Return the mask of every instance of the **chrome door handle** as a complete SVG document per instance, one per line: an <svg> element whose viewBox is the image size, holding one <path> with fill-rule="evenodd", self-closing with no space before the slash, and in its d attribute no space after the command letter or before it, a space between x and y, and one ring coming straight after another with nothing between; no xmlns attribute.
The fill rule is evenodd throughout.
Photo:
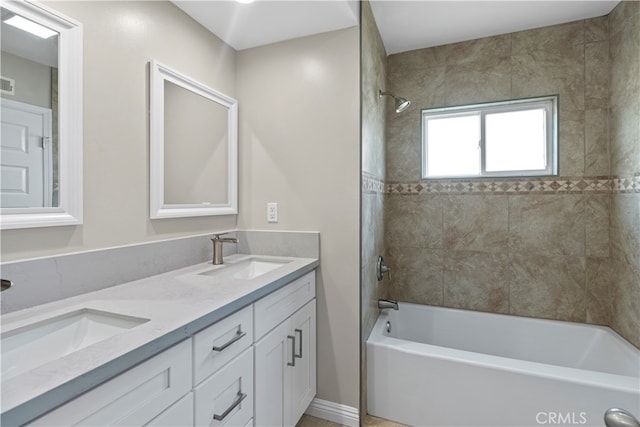
<svg viewBox="0 0 640 427"><path fill-rule="evenodd" d="M216 351L220 352L224 350L231 345L246 336L246 332L242 332L240 328L239 328L236 333L234 337L224 344L220 346L214 346L212 347L212 351Z"/></svg>
<svg viewBox="0 0 640 427"><path fill-rule="evenodd" d="M216 421L221 421L234 409L247 397L247 394L243 393L240 390L237 394L236 398L229 408L228 408L220 415L214 414L212 418Z"/></svg>
<svg viewBox="0 0 640 427"><path fill-rule="evenodd" d="M295 336L288 335L287 338L288 339L292 340L291 355L292 356L291 358L292 362L287 362L287 365L290 366L295 367L295 356L296 358L295 349L295 340L296 340Z"/></svg>
<svg viewBox="0 0 640 427"><path fill-rule="evenodd" d="M297 358L302 358L303 356L302 351L302 347L303 347L302 343L303 335L302 337L303 331L300 329L295 329L295 333L297 334L298 332L300 335L299 341L300 339L299 346L299 354L295 354L295 351L294 354L294 359Z"/></svg>

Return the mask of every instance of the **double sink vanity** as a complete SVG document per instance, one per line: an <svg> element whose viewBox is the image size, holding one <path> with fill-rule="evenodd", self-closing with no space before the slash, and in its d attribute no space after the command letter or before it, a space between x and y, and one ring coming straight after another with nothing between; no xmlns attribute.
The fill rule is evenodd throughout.
<svg viewBox="0 0 640 427"><path fill-rule="evenodd" d="M295 425L316 394L316 331L315 268L320 264L317 258L278 257L236 254L226 257L224 265L198 264L100 290L13 312L2 316L2 425L142 425L165 426L209 425Z"/></svg>

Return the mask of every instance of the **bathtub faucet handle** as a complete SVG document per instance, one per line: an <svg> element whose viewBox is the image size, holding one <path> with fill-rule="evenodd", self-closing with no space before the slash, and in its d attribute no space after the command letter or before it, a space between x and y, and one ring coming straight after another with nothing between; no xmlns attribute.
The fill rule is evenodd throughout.
<svg viewBox="0 0 640 427"><path fill-rule="evenodd" d="M382 256L379 256L377 262L376 274L377 278L378 281L382 281L383 277L384 277L384 273L387 273L389 281L391 280L391 268L384 263L384 260Z"/></svg>

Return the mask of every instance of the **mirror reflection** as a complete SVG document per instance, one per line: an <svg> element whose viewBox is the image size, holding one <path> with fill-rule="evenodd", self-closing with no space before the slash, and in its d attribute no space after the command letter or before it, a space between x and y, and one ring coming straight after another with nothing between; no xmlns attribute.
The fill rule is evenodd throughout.
<svg viewBox="0 0 640 427"><path fill-rule="evenodd" d="M164 86L164 199L166 204L217 204L226 203L228 199L227 184L228 167L227 163L228 153L228 108L165 79Z"/></svg>
<svg viewBox="0 0 640 427"><path fill-rule="evenodd" d="M58 126L58 53L59 33L1 7L1 86L0 93L1 115L0 153L2 160L0 167L0 205L5 208L59 207Z"/></svg>

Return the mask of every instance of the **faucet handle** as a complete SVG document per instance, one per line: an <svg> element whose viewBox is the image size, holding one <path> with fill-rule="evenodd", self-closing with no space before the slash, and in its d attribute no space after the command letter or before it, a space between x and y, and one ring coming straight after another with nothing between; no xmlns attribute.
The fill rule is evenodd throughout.
<svg viewBox="0 0 640 427"><path fill-rule="evenodd" d="M379 256L377 262L376 276L378 281L382 281L383 277L384 277L384 273L387 273L388 275L389 280L391 280L391 268L386 265L382 256Z"/></svg>
<svg viewBox="0 0 640 427"><path fill-rule="evenodd" d="M221 236L223 236L231 234L230 232L222 232L224 233L219 233L213 234L213 236L211 240L220 240L221 238Z"/></svg>
<svg viewBox="0 0 640 427"><path fill-rule="evenodd" d="M10 288L13 286L13 282L11 280L5 279L1 279L1 286L0 291L4 291Z"/></svg>

